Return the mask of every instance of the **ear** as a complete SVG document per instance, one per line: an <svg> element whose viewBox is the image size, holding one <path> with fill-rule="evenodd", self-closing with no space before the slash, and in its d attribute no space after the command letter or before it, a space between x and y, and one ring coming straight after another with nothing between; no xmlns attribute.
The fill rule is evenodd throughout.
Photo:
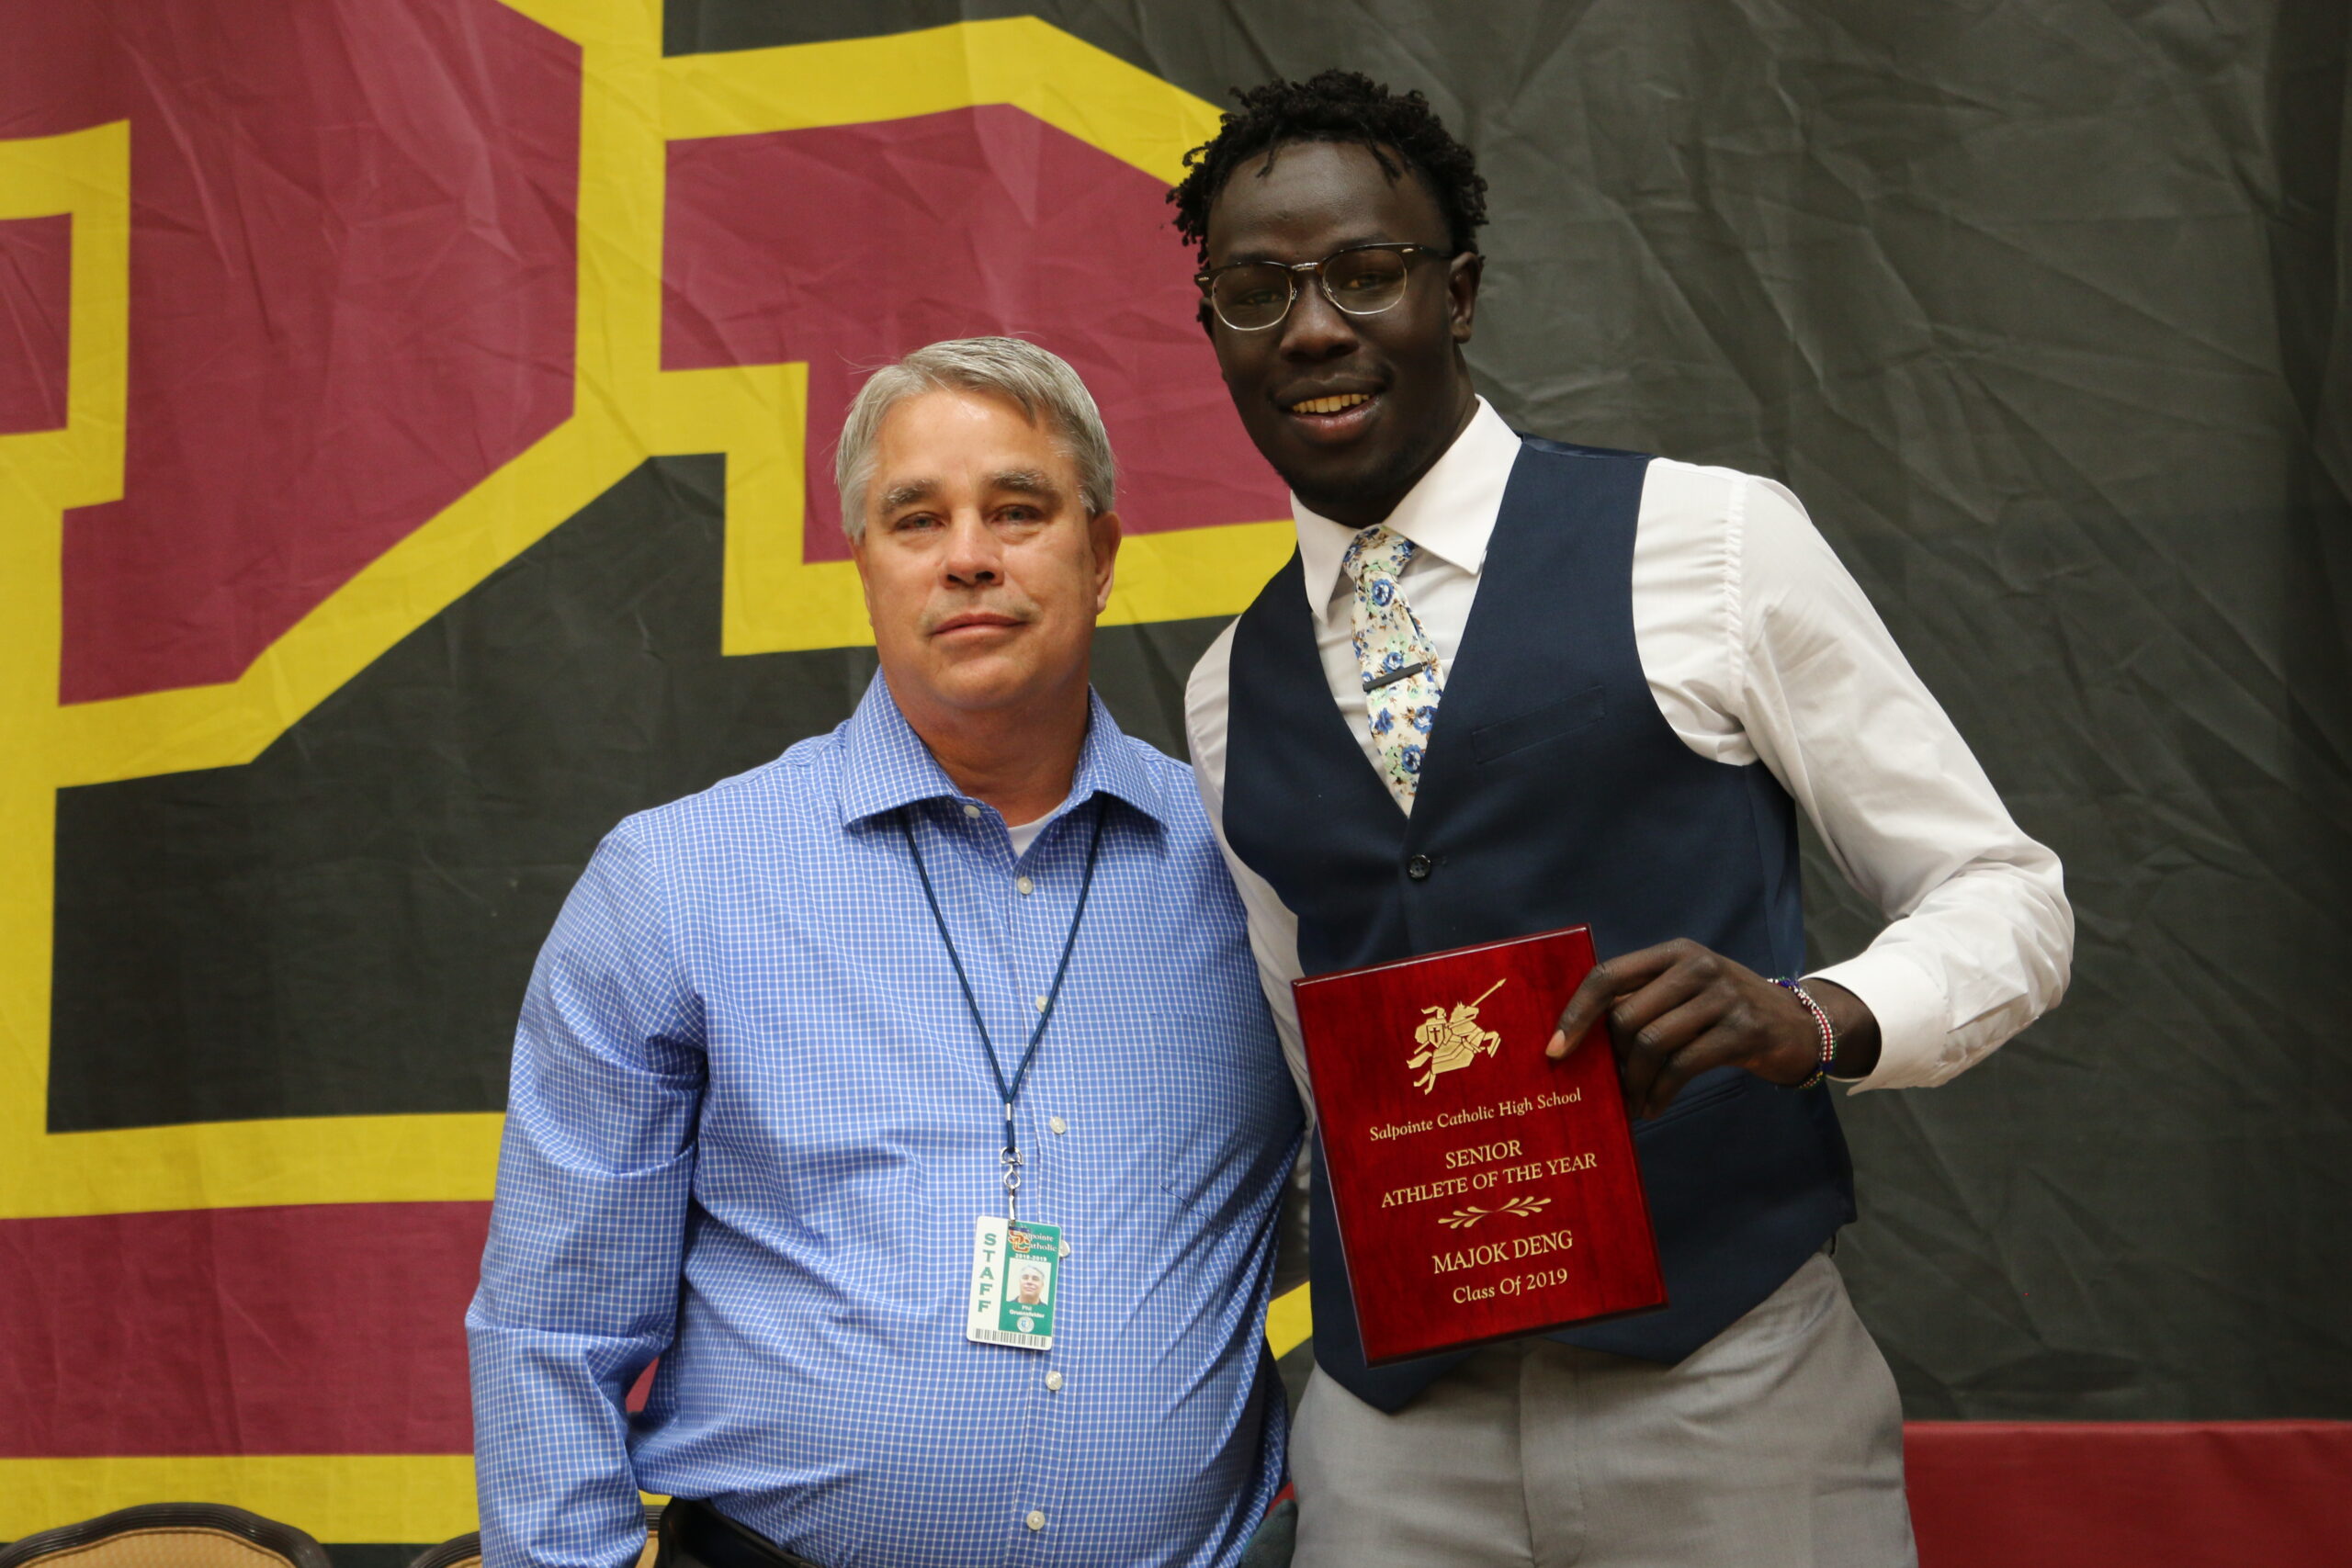
<svg viewBox="0 0 2352 1568"><path fill-rule="evenodd" d="M1094 613L1098 618L1107 608L1114 587L1114 567L1123 534L1122 525L1115 511L1102 513L1089 521L1088 526L1096 585Z"/></svg>
<svg viewBox="0 0 2352 1568"><path fill-rule="evenodd" d="M1483 272L1483 255L1469 250L1453 258L1449 264L1448 287L1450 325L1453 338L1457 344L1467 343L1472 338L1477 291Z"/></svg>

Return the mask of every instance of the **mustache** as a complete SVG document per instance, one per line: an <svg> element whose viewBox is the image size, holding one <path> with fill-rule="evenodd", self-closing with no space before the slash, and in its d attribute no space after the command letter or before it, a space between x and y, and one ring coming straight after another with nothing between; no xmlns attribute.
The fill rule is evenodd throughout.
<svg viewBox="0 0 2352 1568"><path fill-rule="evenodd" d="M924 636L933 634L951 619L976 615L1001 616L1020 624L1029 624L1038 619L1039 610L1035 602L1025 595L1005 590L998 590L984 597L927 607L921 617L920 627Z"/></svg>

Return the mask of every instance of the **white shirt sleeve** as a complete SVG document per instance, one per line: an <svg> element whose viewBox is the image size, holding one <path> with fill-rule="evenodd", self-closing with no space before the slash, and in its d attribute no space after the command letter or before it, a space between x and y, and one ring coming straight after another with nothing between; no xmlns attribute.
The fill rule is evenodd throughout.
<svg viewBox="0 0 2352 1568"><path fill-rule="evenodd" d="M2070 970L2074 924L2056 856L2017 827L1963 739L1905 660L1860 588L1785 487L1747 475L1660 461L1652 465L1636 557L1637 633L1645 671L1668 722L1695 751L1725 762L1763 761L1813 821L1840 873L1891 921L1861 954L1815 972L1859 996L1876 1015L1883 1042L1879 1065L1859 1089L1939 1085L1979 1060L2060 999Z"/></svg>
<svg viewBox="0 0 2352 1568"><path fill-rule="evenodd" d="M1191 674L1186 695L1186 729L1195 781L1210 822L1244 905L1252 951L1281 1045L1312 1130L1316 1114L1291 983L1303 973L1297 952L1297 920L1270 885L1237 858L1226 835L1221 807L1225 778L1231 651L1236 626L1229 624L1215 639Z"/></svg>

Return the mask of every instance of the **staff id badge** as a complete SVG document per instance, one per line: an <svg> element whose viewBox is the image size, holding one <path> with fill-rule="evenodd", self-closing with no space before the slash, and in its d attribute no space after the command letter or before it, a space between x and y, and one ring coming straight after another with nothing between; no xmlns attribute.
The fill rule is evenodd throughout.
<svg viewBox="0 0 2352 1568"><path fill-rule="evenodd" d="M1052 1348L1057 1266L1065 1250L1057 1225L984 1214L976 1221L974 1269L967 1304L967 1340L1045 1351Z"/></svg>

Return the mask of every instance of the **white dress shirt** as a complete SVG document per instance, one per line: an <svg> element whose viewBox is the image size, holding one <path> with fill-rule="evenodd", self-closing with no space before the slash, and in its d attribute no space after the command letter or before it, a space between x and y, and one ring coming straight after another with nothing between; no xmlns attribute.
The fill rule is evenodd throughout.
<svg viewBox="0 0 2352 1568"><path fill-rule="evenodd" d="M1761 761L1813 822L1841 874L1890 920L1863 953L1814 972L1865 1001L1882 1031L1881 1060L1859 1089L1939 1085L1981 1059L2058 1000L2067 982L2074 928L2056 856L2016 827L1974 757L1792 494L1779 483L1729 470L1655 458L1646 468L1632 562L1632 618L1643 674L1667 724L1698 756L1734 765ZM1482 399L1470 424L1385 521L1419 547L1399 586L1438 650L1443 677L1458 653L1520 439ZM1187 726L1196 780L1247 906L1261 976L1303 1095L1307 1086L1289 982L1300 974L1295 918L1266 882L1234 857L1222 819L1233 627L1212 643L1189 682ZM1353 589L1340 562L1356 530L1317 515L1293 498L1305 580L1329 687L1373 766L1377 761L1351 635Z"/></svg>

